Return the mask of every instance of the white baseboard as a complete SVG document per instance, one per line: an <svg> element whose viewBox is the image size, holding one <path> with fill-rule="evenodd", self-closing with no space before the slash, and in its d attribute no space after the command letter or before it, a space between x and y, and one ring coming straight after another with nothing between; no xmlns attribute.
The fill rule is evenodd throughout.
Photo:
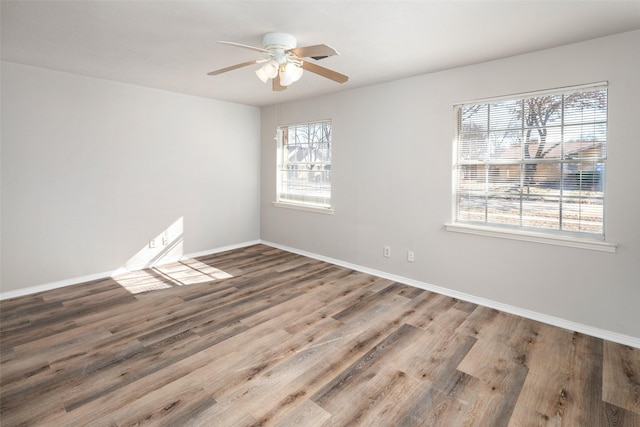
<svg viewBox="0 0 640 427"><path fill-rule="evenodd" d="M262 243L260 240L252 240L254 241L249 241L241 243L226 246L208 250L186 254L182 257L183 259L188 258L193 258L205 256L218 253L236 249L242 248Z"/></svg>
<svg viewBox="0 0 640 427"><path fill-rule="evenodd" d="M47 291L59 288L106 278L110 277L116 270L107 272L98 273L47 283L26 288L3 292L0 292L0 300L3 300L32 294L40 292Z"/></svg>
<svg viewBox="0 0 640 427"><path fill-rule="evenodd" d="M110 277L120 270L119 269L110 271L82 276L34 286L26 288L3 292L0 292L0 300L9 299L55 289ZM255 240L217 248L183 255L180 259L193 258L222 252L249 246L260 243L260 240Z"/></svg>
<svg viewBox="0 0 640 427"><path fill-rule="evenodd" d="M445 288L412 279L365 267L309 252L262 240L262 244L312 258L327 262L347 268L405 284L483 306L562 328L636 348L640 348L640 338L625 335L597 328L529 310Z"/></svg>

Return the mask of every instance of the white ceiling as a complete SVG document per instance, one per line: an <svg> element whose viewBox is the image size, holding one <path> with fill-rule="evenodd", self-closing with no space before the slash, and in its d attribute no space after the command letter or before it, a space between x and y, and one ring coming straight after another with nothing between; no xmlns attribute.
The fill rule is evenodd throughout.
<svg viewBox="0 0 640 427"><path fill-rule="evenodd" d="M640 1L354 1L2 1L2 60L182 93L251 105L261 106L344 90L562 45L640 28ZM270 31L287 32L298 38L298 47L323 43L335 48L342 54L317 63L350 76L350 81L342 85L307 72L302 79L282 92L272 92L270 85L258 81L251 66L213 77L205 75L209 71L262 57L258 52L216 43L219 39L261 47L261 35Z"/></svg>

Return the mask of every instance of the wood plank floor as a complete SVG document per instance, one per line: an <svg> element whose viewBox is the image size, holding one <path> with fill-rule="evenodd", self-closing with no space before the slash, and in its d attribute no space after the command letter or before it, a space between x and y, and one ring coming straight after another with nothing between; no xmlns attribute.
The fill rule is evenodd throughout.
<svg viewBox="0 0 640 427"><path fill-rule="evenodd" d="M197 259L0 302L0 423L4 426L131 426L142 425L199 426L640 426L640 350L547 325L265 246L256 245Z"/></svg>

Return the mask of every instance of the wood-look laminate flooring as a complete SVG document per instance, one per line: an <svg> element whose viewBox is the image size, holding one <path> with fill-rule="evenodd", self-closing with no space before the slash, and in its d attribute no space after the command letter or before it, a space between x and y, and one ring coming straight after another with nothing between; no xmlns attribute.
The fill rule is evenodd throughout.
<svg viewBox="0 0 640 427"><path fill-rule="evenodd" d="M208 426L640 426L640 349L623 346L262 245L256 245L178 263L8 300L1 301L0 423L3 427L27 425L76 426L132 426L137 425Z"/></svg>

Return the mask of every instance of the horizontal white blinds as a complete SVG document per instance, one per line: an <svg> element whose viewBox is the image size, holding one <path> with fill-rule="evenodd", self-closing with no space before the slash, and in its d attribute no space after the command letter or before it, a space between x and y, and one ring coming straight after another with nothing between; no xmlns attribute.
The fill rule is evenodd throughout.
<svg viewBox="0 0 640 427"><path fill-rule="evenodd" d="M553 93L536 94L532 96L521 95L513 98L461 104L455 106L456 128L456 147L454 183L456 201L455 222L475 223L582 233L604 237L604 178L606 162L607 118L607 89L604 84L586 87L569 88Z"/></svg>

